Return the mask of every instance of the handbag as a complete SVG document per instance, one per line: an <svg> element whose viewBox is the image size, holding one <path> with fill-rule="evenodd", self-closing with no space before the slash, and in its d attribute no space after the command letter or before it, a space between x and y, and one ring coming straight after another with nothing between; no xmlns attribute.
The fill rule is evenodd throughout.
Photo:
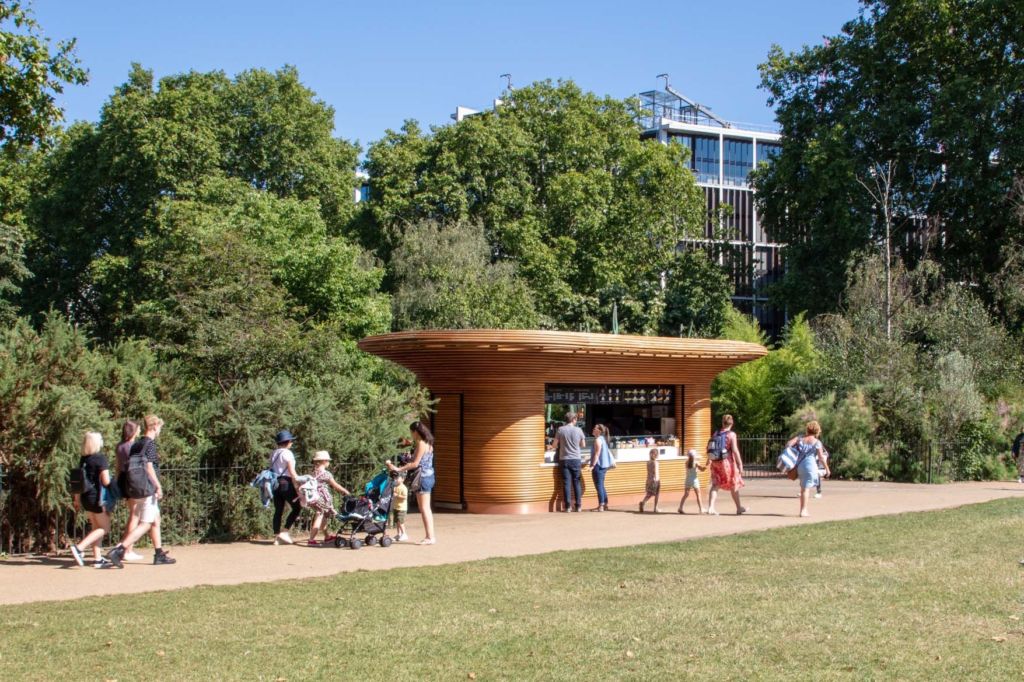
<svg viewBox="0 0 1024 682"><path fill-rule="evenodd" d="M788 470L786 474L789 480L796 480L798 477L798 471L795 467Z"/></svg>
<svg viewBox="0 0 1024 682"><path fill-rule="evenodd" d="M418 467L406 471L406 485L410 493L417 493L421 490L420 483L420 468Z"/></svg>

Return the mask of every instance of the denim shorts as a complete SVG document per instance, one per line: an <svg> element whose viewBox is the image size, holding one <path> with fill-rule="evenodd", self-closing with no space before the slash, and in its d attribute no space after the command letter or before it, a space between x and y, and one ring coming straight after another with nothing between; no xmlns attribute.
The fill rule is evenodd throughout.
<svg viewBox="0 0 1024 682"><path fill-rule="evenodd" d="M436 483L436 476L433 474L426 476L421 475L419 481L419 493L431 493Z"/></svg>

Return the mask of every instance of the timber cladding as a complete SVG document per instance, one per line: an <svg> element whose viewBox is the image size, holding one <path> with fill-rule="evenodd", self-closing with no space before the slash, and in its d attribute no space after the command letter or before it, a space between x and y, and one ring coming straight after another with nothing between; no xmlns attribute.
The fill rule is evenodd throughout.
<svg viewBox="0 0 1024 682"><path fill-rule="evenodd" d="M358 344L362 350L388 359L410 369L438 400L434 417L436 475L435 502L485 513L521 513L556 509L562 488L557 467L543 464L545 384L558 383L607 385L658 384L675 386L675 427L683 449L693 448L702 453L711 433L710 385L715 376L726 369L766 355L766 348L757 344L732 341L518 330L432 330L389 334L365 338ZM614 502L632 501L643 494L646 471L645 461L623 462L607 474L606 487ZM662 492L682 491L685 476L683 460L671 459L661 465ZM585 473L585 496L595 496Z"/></svg>

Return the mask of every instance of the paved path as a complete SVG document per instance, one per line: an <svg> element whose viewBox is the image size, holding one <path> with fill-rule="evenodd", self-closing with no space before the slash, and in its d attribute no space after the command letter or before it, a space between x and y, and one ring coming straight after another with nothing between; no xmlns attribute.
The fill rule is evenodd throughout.
<svg viewBox="0 0 1024 682"><path fill-rule="evenodd" d="M179 560L175 566L127 565L122 571L75 567L70 555L18 557L0 561L0 604L72 599L86 596L175 589L200 585L221 585L323 576L361 569L377 570L404 567L455 563L494 557L545 553L553 551L677 541L810 523L953 507L1007 497L1024 498L1024 486L1014 483L970 483L938 485L826 482L824 499L811 501L811 519L798 519L797 485L787 480L754 480L744 490L743 500L752 513L739 517L724 512L733 508L728 496L718 504L722 516L677 515L678 494L663 500L663 513L639 515L634 509L615 509L607 513L549 514L514 516L436 514L439 544L430 547L399 543L388 548L368 547L358 550L269 545L268 541L174 547L171 553ZM411 537L416 540L423 536L418 514L409 514Z"/></svg>

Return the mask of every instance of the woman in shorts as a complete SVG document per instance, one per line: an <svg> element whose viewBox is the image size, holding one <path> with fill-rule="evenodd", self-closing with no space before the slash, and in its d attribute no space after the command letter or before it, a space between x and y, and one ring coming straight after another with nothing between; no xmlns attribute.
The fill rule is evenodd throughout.
<svg viewBox="0 0 1024 682"><path fill-rule="evenodd" d="M410 491L415 492L423 523L426 537L420 541L419 545L432 545L436 543L432 513L430 507L430 496L436 482L434 466L434 439L428 427L422 421L415 421L409 426L414 445L413 460L401 466L395 466L390 459L385 463L391 472L406 472L420 468Z"/></svg>

